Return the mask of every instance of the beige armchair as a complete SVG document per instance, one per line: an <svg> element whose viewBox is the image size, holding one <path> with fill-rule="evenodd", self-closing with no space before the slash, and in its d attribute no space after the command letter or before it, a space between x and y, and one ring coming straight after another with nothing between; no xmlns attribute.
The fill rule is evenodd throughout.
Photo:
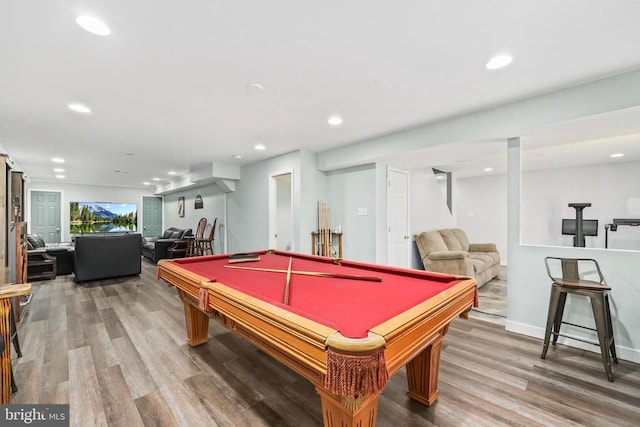
<svg viewBox="0 0 640 427"><path fill-rule="evenodd" d="M479 287L496 276L500 269L500 255L494 243L470 243L466 234L463 230L456 228L424 232L414 237L425 270L456 275L473 276L477 281Z"/></svg>

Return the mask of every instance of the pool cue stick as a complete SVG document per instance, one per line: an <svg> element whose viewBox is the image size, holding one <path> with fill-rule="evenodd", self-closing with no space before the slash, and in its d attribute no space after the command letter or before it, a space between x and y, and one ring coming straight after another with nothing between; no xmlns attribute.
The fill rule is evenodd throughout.
<svg viewBox="0 0 640 427"><path fill-rule="evenodd" d="M328 236L329 216L329 212L328 203L325 203L325 224L324 228L325 232L325 244L324 248L325 248L324 252L324 256L328 256Z"/></svg>
<svg viewBox="0 0 640 427"><path fill-rule="evenodd" d="M318 255L322 256L323 255L324 235L324 202L320 202L319 211L320 215L319 240L320 243L319 248Z"/></svg>
<svg viewBox="0 0 640 427"><path fill-rule="evenodd" d="M286 280L283 304L288 305L289 296L290 290L291 270L292 266L292 257L290 257L287 271Z"/></svg>
<svg viewBox="0 0 640 427"><path fill-rule="evenodd" d="M303 275L316 277L337 278L366 281L381 282L382 277L335 273L305 271L291 270L291 274ZM249 267L234 265L224 265L225 268L229 268L276 273L287 273L287 270L255 267Z"/></svg>
<svg viewBox="0 0 640 427"><path fill-rule="evenodd" d="M320 242L319 251L318 255L322 256L323 255L324 235L324 202L321 202L320 209L320 213L321 217L320 218L320 230L319 228L320 234Z"/></svg>
<svg viewBox="0 0 640 427"><path fill-rule="evenodd" d="M326 201L324 205L323 218L323 251L322 255L326 257L326 240L327 214L327 210Z"/></svg>
<svg viewBox="0 0 640 427"><path fill-rule="evenodd" d="M330 216L328 204L329 203L325 203L325 228L324 226L325 232L325 236L324 256L326 257L330 256L329 243L330 232L329 230L330 220Z"/></svg>
<svg viewBox="0 0 640 427"><path fill-rule="evenodd" d="M332 257L332 220L331 211L329 207L328 209L328 213L327 234L327 255L328 257Z"/></svg>

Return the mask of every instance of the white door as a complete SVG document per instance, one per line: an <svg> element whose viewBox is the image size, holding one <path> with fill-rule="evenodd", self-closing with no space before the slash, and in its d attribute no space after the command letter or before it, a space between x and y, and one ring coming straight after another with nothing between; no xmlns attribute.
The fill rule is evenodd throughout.
<svg viewBox="0 0 640 427"><path fill-rule="evenodd" d="M408 192L409 188L408 181L408 173L403 170L387 167L387 206L388 234L387 238L388 246L388 265L405 268L410 268L410 258L411 240L409 237L408 210Z"/></svg>

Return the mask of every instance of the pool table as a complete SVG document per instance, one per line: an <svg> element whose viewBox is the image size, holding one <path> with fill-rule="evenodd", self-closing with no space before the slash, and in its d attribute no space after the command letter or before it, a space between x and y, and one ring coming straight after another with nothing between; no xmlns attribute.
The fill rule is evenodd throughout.
<svg viewBox="0 0 640 427"><path fill-rule="evenodd" d="M389 377L406 365L409 397L430 406L438 396L438 374L441 346L451 321L477 304L477 282L470 278L278 251L255 251L247 262L230 263L229 254L159 261L157 276L176 288L184 306L188 345L196 346L207 342L209 319L215 319L313 383L321 398L325 426L375 426L378 398Z"/></svg>

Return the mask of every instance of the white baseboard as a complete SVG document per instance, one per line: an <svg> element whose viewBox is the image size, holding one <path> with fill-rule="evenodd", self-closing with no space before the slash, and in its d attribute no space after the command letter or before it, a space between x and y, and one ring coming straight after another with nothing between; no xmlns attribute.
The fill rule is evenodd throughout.
<svg viewBox="0 0 640 427"><path fill-rule="evenodd" d="M505 325L505 330L512 332L536 338L543 340L545 331L543 328L517 322L506 320ZM622 346L616 344L616 354L619 359L636 363L640 363L640 349L636 349ZM600 353L598 346L588 344L584 342L568 339L564 337L559 337L558 343L572 347L596 353ZM541 351L542 349L542 341L541 343Z"/></svg>

